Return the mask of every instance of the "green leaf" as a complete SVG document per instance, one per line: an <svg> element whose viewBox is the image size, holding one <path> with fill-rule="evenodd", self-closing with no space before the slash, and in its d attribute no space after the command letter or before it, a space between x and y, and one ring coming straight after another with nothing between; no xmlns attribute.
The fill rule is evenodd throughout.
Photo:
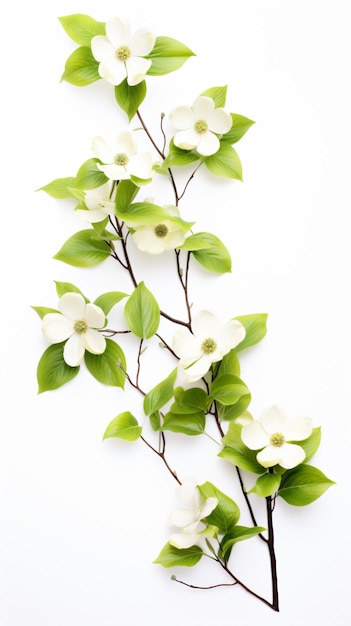
<svg viewBox="0 0 351 626"><path fill-rule="evenodd" d="M177 374L177 367L168 375L169 376L158 384L146 394L143 405L145 414L149 416L157 411L161 408L172 398L173 394L173 389Z"/></svg>
<svg viewBox="0 0 351 626"><path fill-rule="evenodd" d="M123 180L118 183L116 195L116 199L115 203L119 214L120 215L129 209L130 206L139 191L139 187L129 180Z"/></svg>
<svg viewBox="0 0 351 626"><path fill-rule="evenodd" d="M123 299L129 296L129 294L122 292L113 291L107 292L99 296L94 302L95 305L100 307L104 312L106 316L113 307Z"/></svg>
<svg viewBox="0 0 351 626"><path fill-rule="evenodd" d="M172 138L169 144L168 153L161 167L161 170L168 170L168 168L175 166L184 166L189 164L200 160L200 156L197 154L189 150L184 150L176 146L175 146L173 138Z"/></svg>
<svg viewBox="0 0 351 626"><path fill-rule="evenodd" d="M221 142L226 142L230 144L234 144L240 140L255 122L241 115L237 114L231 113L232 121L232 126L230 130L225 134L221 137Z"/></svg>
<svg viewBox="0 0 351 626"><path fill-rule="evenodd" d="M130 412L126 411L118 415L111 421L107 427L103 436L103 440L110 438L118 438L129 441L133 441L137 440L140 436L142 432L142 427L138 423L136 419Z"/></svg>
<svg viewBox="0 0 351 626"><path fill-rule="evenodd" d="M271 473L265 473L257 479L256 483L253 487L248 493L255 493L257 496L265 498L271 496L277 492L280 485L281 480L281 476L279 474Z"/></svg>
<svg viewBox="0 0 351 626"><path fill-rule="evenodd" d="M235 349L231 349L230 352L225 355L219 363L218 371L218 375L222 375L229 374L240 377L240 363Z"/></svg>
<svg viewBox="0 0 351 626"><path fill-rule="evenodd" d="M206 241L208 246L200 249L194 249L192 253L195 259L206 269L219 274L225 273L231 271L231 260L230 253L218 237L210 233L202 232L197 234L195 241L200 240L203 246ZM180 248L186 249L190 249L192 244L192 237L189 237Z"/></svg>
<svg viewBox="0 0 351 626"><path fill-rule="evenodd" d="M71 292L78 293L83 296L86 302L90 302L89 301L84 295L81 291L81 290L71 283L67 282L53 281L55 282L56 290L58 297L60 298L66 293Z"/></svg>
<svg viewBox="0 0 351 626"><path fill-rule="evenodd" d="M217 108L222 108L225 106L226 100L227 90L227 86L222 86L220 87L213 87L206 90L201 94L201 96L205 96L210 98L214 101L216 109Z"/></svg>
<svg viewBox="0 0 351 626"><path fill-rule="evenodd" d="M318 469L312 466L303 464L285 472L282 477L278 494L288 503L295 506L302 506L310 504L320 497L331 485L336 483L329 479Z"/></svg>
<svg viewBox="0 0 351 626"><path fill-rule="evenodd" d="M313 457L319 447L321 439L321 427L317 427L313 429L312 433L309 438L305 439L306 440L295 442L304 449L306 455L304 461L306 463Z"/></svg>
<svg viewBox="0 0 351 626"><path fill-rule="evenodd" d="M62 386L74 378L79 372L79 366L75 367L71 367L66 364L63 358L63 350L65 342L49 346L43 354L38 364L37 372L38 388L38 393L56 389Z"/></svg>
<svg viewBox="0 0 351 626"><path fill-rule="evenodd" d="M76 49L69 57L66 62L64 71L62 75L61 80L77 86L86 86L100 79L101 78L98 72L98 63L93 56L90 47L83 46Z"/></svg>
<svg viewBox="0 0 351 626"><path fill-rule="evenodd" d="M84 162L79 169L76 176L75 183L76 187L81 190L86 190L95 189L101 186L106 183L108 179L103 172L100 171L97 167L97 163L99 163L99 160L95 158L91 158Z"/></svg>
<svg viewBox="0 0 351 626"><path fill-rule="evenodd" d="M232 405L237 403L241 397L251 393L243 381L239 377L229 374L224 374L216 377L211 386L210 394L213 399L224 405Z"/></svg>
<svg viewBox="0 0 351 626"><path fill-rule="evenodd" d="M193 52L186 46L180 42L172 38L161 36L156 38L155 46L154 47L150 54L145 57L152 60L152 64L147 73L148 75L157 76L166 74L176 70L182 66L191 56L195 56Z"/></svg>
<svg viewBox="0 0 351 626"><path fill-rule="evenodd" d="M120 213L118 209L116 212L117 216L127 221L136 225L154 225L166 221L181 227L185 231L189 230L193 224L193 222L187 222L176 216L172 216L166 209L150 202L138 202L130 205L127 211Z"/></svg>
<svg viewBox="0 0 351 626"><path fill-rule="evenodd" d="M100 35L105 35L105 24L102 22L98 22L89 16L82 14L73 14L71 15L65 16L58 18L63 28L70 38L78 44L84 46L90 46L90 43L93 36Z"/></svg>
<svg viewBox="0 0 351 626"><path fill-rule="evenodd" d="M106 349L102 354L98 355L85 351L84 360L89 371L94 377L97 380L103 384L117 387L124 388L125 380L126 360L123 351L120 346L110 339L106 339Z"/></svg>
<svg viewBox="0 0 351 626"><path fill-rule="evenodd" d="M53 258L61 261L67 264L77 267L92 267L100 264L110 256L110 249L108 245L96 235L93 229L82 230L76 233L67 240Z"/></svg>
<svg viewBox="0 0 351 626"><path fill-rule="evenodd" d="M225 177L242 181L242 167L240 159L234 148L226 142L221 142L219 150L214 154L204 159L204 163L209 171L216 176Z"/></svg>
<svg viewBox="0 0 351 626"><path fill-rule="evenodd" d="M70 189L75 183L75 178L71 177L64 178L60 178L56 179L44 186L38 189L37 191L41 190L46 192L47 194L56 199L65 199L74 197Z"/></svg>
<svg viewBox="0 0 351 626"><path fill-rule="evenodd" d="M175 401L170 408L173 413L182 414L188 414L199 411L206 412L212 402L208 397L207 393L203 389L196 387L185 390L178 386L175 392Z"/></svg>
<svg viewBox="0 0 351 626"><path fill-rule="evenodd" d="M256 459L257 451L251 450L245 446L241 439L241 432L242 426L234 422L230 422L227 433L222 439L224 447L218 455L219 457L224 459L236 466L242 469L258 474L263 474L267 470L258 463Z"/></svg>
<svg viewBox="0 0 351 626"><path fill-rule="evenodd" d="M169 412L165 414L162 425L159 430L166 430L191 436L203 434L205 429L205 416L204 412L195 412L187 414Z"/></svg>
<svg viewBox="0 0 351 626"><path fill-rule="evenodd" d="M233 529L224 536L221 543L222 551L225 561L228 561L232 548L236 543L252 538L265 531L266 529L263 527L258 526L254 527L248 527L236 525Z"/></svg>
<svg viewBox="0 0 351 626"><path fill-rule="evenodd" d="M129 329L139 338L150 338L155 334L158 328L160 320L160 311L158 303L150 291L146 287L143 280L136 288L126 303L124 310L125 318Z"/></svg>
<svg viewBox="0 0 351 626"><path fill-rule="evenodd" d="M245 327L246 333L245 337L236 348L237 352L252 346L256 344L263 339L266 334L267 330L266 324L268 315L265 313L261 313L257 314L251 314L240 316L233 318L237 320Z"/></svg>
<svg viewBox="0 0 351 626"><path fill-rule="evenodd" d="M221 533L226 533L234 528L240 516L240 510L237 504L228 496L221 491L210 482L206 482L198 487L201 494L204 499L211 497L217 498L218 502L216 507L209 516L206 517L206 523L217 527Z"/></svg>
<svg viewBox="0 0 351 626"><path fill-rule="evenodd" d="M41 319L47 314L52 313L58 313L60 312L56 309L51 308L47 307L31 306L32 309L38 314Z"/></svg>
<svg viewBox="0 0 351 626"><path fill-rule="evenodd" d="M198 546L193 546L189 548L179 549L167 543L163 548L156 559L153 562L161 565L166 568L181 566L192 567L198 563L203 555L202 549Z"/></svg>
<svg viewBox="0 0 351 626"><path fill-rule="evenodd" d="M134 86L130 86L125 78L119 85L115 86L115 97L117 102L120 107L127 115L130 121L131 121L146 96L147 89L145 80Z"/></svg>

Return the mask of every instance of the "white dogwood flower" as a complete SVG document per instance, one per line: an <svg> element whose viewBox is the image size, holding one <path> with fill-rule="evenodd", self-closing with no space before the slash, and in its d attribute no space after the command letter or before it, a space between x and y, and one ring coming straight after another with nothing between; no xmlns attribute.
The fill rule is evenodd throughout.
<svg viewBox="0 0 351 626"><path fill-rule="evenodd" d="M139 249L150 254L159 254L165 251L177 248L183 244L185 239L185 234L183 229L179 225L167 220L163 220L165 221L151 225L135 226L132 238ZM172 216L179 217L179 211L177 207L173 205L168 205L163 208Z"/></svg>
<svg viewBox="0 0 351 626"><path fill-rule="evenodd" d="M96 156L102 163L97 165L98 169L104 172L107 177L112 180L126 180L133 176L144 180L152 178L152 172L153 160L151 154L146 152L138 154L138 147L135 138L130 131L124 131L118 135L116 139L108 144L102 136L95 137L92 143L92 149Z"/></svg>
<svg viewBox="0 0 351 626"><path fill-rule="evenodd" d="M151 66L152 60L143 58L149 54L153 48L155 43L155 38L154 34L144 28L139 30L132 34L130 25L128 21L117 18L113 18L106 23L106 36L99 35L92 38L91 43L92 54L99 63L98 70L100 76L109 82L114 85L118 85L126 78L129 85L134 86L143 81L147 72Z"/></svg>
<svg viewBox="0 0 351 626"><path fill-rule="evenodd" d="M232 116L220 107L216 109L214 100L206 96L200 96L195 101L192 106L177 106L170 114L170 121L178 131L174 137L174 144L181 149L188 150L196 149L199 154L206 157L211 155L217 152L220 146L220 142L217 135L222 135L228 132L232 125Z"/></svg>
<svg viewBox="0 0 351 626"><path fill-rule="evenodd" d="M111 195L113 181L109 180L109 181L94 189L86 191L84 200L87 210L81 209L76 210L76 215L90 223L96 223L102 221L110 215L114 215L115 209L115 203Z"/></svg>
<svg viewBox="0 0 351 626"><path fill-rule="evenodd" d="M214 497L209 497L204 502L197 487L196 480L190 477L185 479L177 490L177 494L183 505L182 508L176 509L170 516L170 525L178 527L181 531L171 535L169 542L172 546L181 549L188 548L197 544L200 540L202 536L198 534L205 526L201 520L209 515L216 507L219 501Z"/></svg>
<svg viewBox="0 0 351 626"><path fill-rule="evenodd" d="M71 292L67 292L60 299L58 305L59 313L50 313L44 316L42 322L42 330L45 337L52 344L60 343L66 341L63 353L64 361L71 367L77 366L81 363L86 349L93 354L102 354L106 348L106 338L97 330L104 327L105 323L105 314L101 308L91 303L86 303L82 295L78 293Z"/></svg>
<svg viewBox="0 0 351 626"><path fill-rule="evenodd" d="M305 417L300 417L292 419L288 421L285 416L280 407L275 405L265 410L260 420L255 420L243 427L241 433L241 437L245 445L252 450L260 450L257 455L257 460L263 467L271 467L278 464L285 469L291 469L304 461L305 457L305 452L302 447L297 444L288 442L295 441L301 441L308 438L311 435L313 427L311 418Z"/></svg>
<svg viewBox="0 0 351 626"><path fill-rule="evenodd" d="M172 348L179 358L179 362L178 367L184 370L187 382L194 382L202 378L208 371L212 363L219 361L233 348L234 348L244 339L246 332L244 326L237 320L232 319L223 324L212 311L204 310L198 313L194 318L192 322L192 332L183 328L179 329L175 334L173 338Z"/></svg>

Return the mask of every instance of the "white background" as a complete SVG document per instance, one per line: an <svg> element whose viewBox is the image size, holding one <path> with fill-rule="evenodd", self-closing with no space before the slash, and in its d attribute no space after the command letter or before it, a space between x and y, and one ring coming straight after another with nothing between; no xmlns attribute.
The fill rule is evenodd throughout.
<svg viewBox="0 0 351 626"><path fill-rule="evenodd" d="M266 0L218 1L208 4L178 0L173 3L131 0L127 3L82 1L26 2L9 4L3 13L1 138L2 196L1 290L2 294L0 486L0 623L4 626L131 626L136 624L209 626L215 623L226 625L349 624L349 550L350 343L350 24L347 0ZM175 481L146 446L101 438L108 423L117 413L130 408L140 412L140 400L131 393L101 386L82 369L78 378L60 390L37 395L36 366L46 344L31 305L56 307L55 280L74 282L92 300L105 291L131 288L112 263L88 271L69 267L51 258L69 236L81 227L68 205L35 190L57 177L73 175L90 154L93 135L113 135L127 122L114 103L112 88L102 81L82 89L60 82L65 60L75 47L58 22L59 16L82 12L104 22L120 9L135 28L147 25L158 35L174 36L197 53L176 74L148 80L148 100L141 107L149 127L157 134L159 115L178 104L189 104L204 90L215 85L228 85L227 108L257 122L237 146L244 167L244 183L201 175L191 184L181 206L184 218L197 221L195 229L215 232L231 250L234 272L219 278L194 269L190 292L195 308L216 308L224 317L265 311L270 315L266 340L242 357L242 375L253 393L251 409L256 418L266 406L278 401L289 417L306 413L322 428L322 445L312 462L337 483L310 507L294 508L279 500L275 516L281 612L277 614L236 587L194 591L169 580L173 572L151 563L168 538L167 516L174 503ZM216 457L217 447L210 439L169 436L169 461L182 477L193 474L199 482L210 480L241 503L231 466ZM168 310L183 310L177 283L168 280L172 261L135 256L139 281L145 269L150 287ZM259 592L270 594L266 554L257 556L257 542L238 545L232 567ZM201 586L227 582L213 563L201 563L194 569L176 572L180 578ZM163 377L163 361L150 350L145 353L142 383L146 388ZM161 183L159 202L170 202L168 189ZM243 506L243 523L248 523Z"/></svg>

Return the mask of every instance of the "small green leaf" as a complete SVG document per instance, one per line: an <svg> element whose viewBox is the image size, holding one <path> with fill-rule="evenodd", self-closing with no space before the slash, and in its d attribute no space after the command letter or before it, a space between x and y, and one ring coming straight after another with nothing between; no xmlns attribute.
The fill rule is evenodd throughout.
<svg viewBox="0 0 351 626"><path fill-rule="evenodd" d="M129 296L129 294L122 292L112 291L114 292L107 292L99 296L94 302L95 305L100 307L104 312L106 316L113 307L123 299Z"/></svg>
<svg viewBox="0 0 351 626"><path fill-rule="evenodd" d="M78 171L76 176L75 183L76 187L81 190L88 190L95 189L101 186L106 183L108 179L102 171L97 168L97 164L99 160L95 158L90 158L82 164Z"/></svg>
<svg viewBox="0 0 351 626"><path fill-rule="evenodd" d="M173 394L173 389L177 374L177 367L168 375L168 377L162 381L147 393L144 399L144 411L146 415L150 416L154 413L160 409L172 398Z"/></svg>
<svg viewBox="0 0 351 626"><path fill-rule="evenodd" d="M124 353L120 346L110 339L106 339L106 349L102 354L96 355L86 351L84 357L87 368L94 378L103 384L117 387L124 388L125 380L126 361Z"/></svg>
<svg viewBox="0 0 351 626"><path fill-rule="evenodd" d="M258 463L256 459L257 451L251 450L244 445L241 438L241 433L242 425L230 421L227 433L222 439L224 447L218 455L219 457L224 459L236 466L242 469L258 474L263 474L267 470Z"/></svg>
<svg viewBox="0 0 351 626"><path fill-rule="evenodd" d="M158 303L150 291L146 287L143 281L141 281L127 301L124 310L125 318L129 329L139 338L150 338L155 334L158 328L160 320L160 311Z"/></svg>
<svg viewBox="0 0 351 626"><path fill-rule="evenodd" d="M254 527L248 527L236 525L233 529L224 536L221 543L222 551L225 561L228 561L231 551L234 545L239 542L252 538L265 531L266 529L263 527L258 526Z"/></svg>
<svg viewBox="0 0 351 626"><path fill-rule="evenodd" d="M38 389L38 393L56 389L62 386L74 378L79 372L79 366L75 367L71 367L66 364L63 358L63 350L65 342L49 346L43 354L39 362L37 370Z"/></svg>
<svg viewBox="0 0 351 626"><path fill-rule="evenodd" d="M232 127L227 133L222 136L221 141L231 144L238 142L255 122L241 115L237 114L231 113L232 121Z"/></svg>
<svg viewBox="0 0 351 626"><path fill-rule="evenodd" d="M65 81L76 86L86 86L100 79L101 78L98 72L98 63L93 56L90 47L83 46L76 49L69 57L66 62L64 71L61 78L61 81Z"/></svg>
<svg viewBox="0 0 351 626"><path fill-rule="evenodd" d="M127 211L136 196L139 191L139 187L129 180L123 180L119 182L117 187L116 198L115 202L119 215Z"/></svg>
<svg viewBox="0 0 351 626"><path fill-rule="evenodd" d="M241 397L251 393L243 381L239 377L229 374L225 374L216 377L211 386L210 394L213 399L224 405L232 405L237 403Z"/></svg>
<svg viewBox="0 0 351 626"><path fill-rule="evenodd" d="M142 432L142 427L138 423L136 419L130 412L126 411L118 415L111 421L107 427L103 436L104 440L108 438L119 438L128 441L133 441L138 440Z"/></svg>
<svg viewBox="0 0 351 626"><path fill-rule="evenodd" d="M285 472L282 477L278 495L282 497L288 503L295 506L302 506L307 505L313 502L318 498L331 486L336 483L329 479L318 469L312 466L303 464Z"/></svg>
<svg viewBox="0 0 351 626"><path fill-rule="evenodd" d="M100 35L105 35L105 24L102 22L98 22L89 16L82 14L73 14L66 16L60 17L59 20L63 28L70 38L78 44L84 46L90 46L90 43L93 36Z"/></svg>
<svg viewBox="0 0 351 626"><path fill-rule="evenodd" d="M205 429L205 416L204 412L196 412L185 414L174 413L170 411L165 414L160 430L166 430L191 436L194 436L203 434Z"/></svg>
<svg viewBox="0 0 351 626"><path fill-rule="evenodd" d="M225 177L242 181L242 165L239 156L233 147L226 142L221 142L219 150L214 154L204 159L204 163L209 171L216 176Z"/></svg>
<svg viewBox="0 0 351 626"><path fill-rule="evenodd" d="M186 46L180 42L172 38L161 36L156 38L156 41L153 49L150 54L145 57L152 60L152 65L146 74L153 76L157 76L166 74L176 70L182 66L191 56L195 56L193 52Z"/></svg>
<svg viewBox="0 0 351 626"><path fill-rule="evenodd" d="M161 169L166 170L174 166L184 166L195 162L200 160L200 156L197 154L189 150L184 150L174 145L173 137L169 144L168 153L165 159L162 164Z"/></svg>
<svg viewBox="0 0 351 626"><path fill-rule="evenodd" d="M240 316L233 318L237 320L245 327L246 333L245 337L242 341L236 348L237 352L252 346L256 344L263 339L266 334L267 330L266 324L268 315L265 313L261 313L257 314L251 314Z"/></svg>
<svg viewBox="0 0 351 626"><path fill-rule="evenodd" d="M236 349L231 349L222 359L219 364L218 373L217 375L223 375L228 374L233 375L239 377L240 375L240 363L237 354Z"/></svg>
<svg viewBox="0 0 351 626"><path fill-rule="evenodd" d="M306 440L295 442L299 445L304 449L306 455L304 461L306 463L313 457L319 447L321 439L321 427L317 427L313 429L312 433L309 438L305 439Z"/></svg>
<svg viewBox="0 0 351 626"><path fill-rule="evenodd" d="M65 293L70 292L78 293L83 296L86 302L90 302L89 301L84 295L81 291L81 290L71 283L66 282L54 281L55 282L56 290L58 297L61 298Z"/></svg>
<svg viewBox="0 0 351 626"><path fill-rule="evenodd" d="M67 177L65 178L60 178L56 179L44 186L38 189L37 191L41 190L46 192L47 194L56 199L62 199L73 198L74 196L71 190L75 183L75 178L71 177Z"/></svg>
<svg viewBox="0 0 351 626"><path fill-rule="evenodd" d="M115 97L117 102L120 107L127 115L130 121L131 121L146 96L147 89L145 80L134 86L130 86L125 78L119 85L115 87Z"/></svg>
<svg viewBox="0 0 351 626"><path fill-rule="evenodd" d="M209 516L206 517L206 523L217 527L221 533L226 533L234 528L240 516L240 510L237 504L232 499L217 488L210 482L206 482L198 487L201 494L204 499L211 497L217 498L218 502L216 507Z"/></svg>
<svg viewBox="0 0 351 626"><path fill-rule="evenodd" d="M110 256L110 249L106 242L100 239L95 233L93 229L88 229L79 231L72 236L66 241L58 252L52 257L55 259L76 267L92 267L100 264Z"/></svg>
<svg viewBox="0 0 351 626"><path fill-rule="evenodd" d="M167 543L163 548L156 559L153 562L161 565L166 568L181 566L192 567L198 563L203 555L202 549L198 546L193 546L189 548L179 549Z"/></svg>
<svg viewBox="0 0 351 626"><path fill-rule="evenodd" d="M217 108L221 108L225 107L227 90L227 86L223 86L219 87L213 87L206 90L201 94L201 96L205 96L210 98L214 101L216 109Z"/></svg>
<svg viewBox="0 0 351 626"><path fill-rule="evenodd" d="M231 271L231 260L230 253L218 237L210 233L201 232L203 233L198 233L198 237L203 241L207 241L207 247L193 250L192 253L195 259L206 269L215 273L220 273L218 274L226 273ZM189 249L189 241L192 237L189 237L181 248Z"/></svg>
<svg viewBox="0 0 351 626"><path fill-rule="evenodd" d="M45 307L31 306L32 309L38 314L41 319L47 314L52 313L58 313L60 312L56 309Z"/></svg>
<svg viewBox="0 0 351 626"><path fill-rule="evenodd" d="M265 498L271 496L277 492L281 481L281 477L279 474L271 473L265 473L257 479L256 483L253 487L248 493L255 493L259 497Z"/></svg>

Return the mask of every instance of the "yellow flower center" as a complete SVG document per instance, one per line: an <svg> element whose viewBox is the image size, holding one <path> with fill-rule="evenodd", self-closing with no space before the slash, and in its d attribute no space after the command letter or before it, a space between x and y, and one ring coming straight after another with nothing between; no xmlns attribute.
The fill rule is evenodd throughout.
<svg viewBox="0 0 351 626"><path fill-rule="evenodd" d="M217 348L217 344L215 340L214 339L209 337L204 340L201 345L201 350L206 354L210 354L214 352Z"/></svg>
<svg viewBox="0 0 351 626"><path fill-rule="evenodd" d="M131 52L128 46L124 45L123 45L119 47L115 52L117 58L122 61L126 61L131 55Z"/></svg>
<svg viewBox="0 0 351 626"><path fill-rule="evenodd" d="M283 434L278 432L273 434L272 434L270 438L270 444L276 447L281 447L285 442L285 438Z"/></svg>
<svg viewBox="0 0 351 626"><path fill-rule="evenodd" d="M168 229L166 225L164 224L159 224L155 227L154 231L156 236L162 238L166 236L168 232Z"/></svg>
<svg viewBox="0 0 351 626"><path fill-rule="evenodd" d="M208 125L206 121L204 120L197 120L194 126L195 131L199 134L204 134L208 129Z"/></svg>
<svg viewBox="0 0 351 626"><path fill-rule="evenodd" d="M124 153L119 153L114 156L114 164L119 165L117 166L125 167L128 163L129 160L127 155Z"/></svg>
<svg viewBox="0 0 351 626"><path fill-rule="evenodd" d="M85 320L77 320L74 325L74 329L77 333L81 334L87 331L88 327L88 326Z"/></svg>

